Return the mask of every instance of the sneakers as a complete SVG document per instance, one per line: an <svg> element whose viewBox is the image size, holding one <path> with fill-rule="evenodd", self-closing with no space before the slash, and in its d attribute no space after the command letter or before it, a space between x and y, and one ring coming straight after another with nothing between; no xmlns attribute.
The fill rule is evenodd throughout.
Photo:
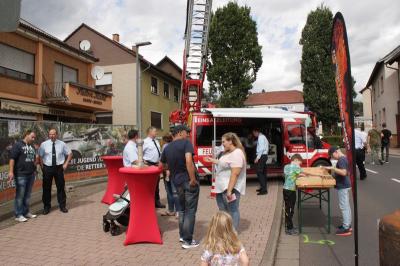
<svg viewBox="0 0 400 266"><path fill-rule="evenodd" d="M342 227L338 228L336 232L336 235L341 236L348 236L352 235L352 231L351 233L350 228L349 229L345 229L342 225Z"/></svg>
<svg viewBox="0 0 400 266"><path fill-rule="evenodd" d="M288 235L298 235L298 232L296 228L291 228L293 229L285 229L285 233Z"/></svg>
<svg viewBox="0 0 400 266"><path fill-rule="evenodd" d="M182 239L184 238L179 238L179 242L183 243L186 242Z"/></svg>
<svg viewBox="0 0 400 266"><path fill-rule="evenodd" d="M335 228L338 230L339 229L344 229L343 225L341 225ZM347 229L351 232L353 231L351 226Z"/></svg>
<svg viewBox="0 0 400 266"><path fill-rule="evenodd" d="M186 242L183 243L182 246L183 249L187 249L194 248L199 246L199 243L194 240L193 239L190 243Z"/></svg>
<svg viewBox="0 0 400 266"><path fill-rule="evenodd" d="M35 218L38 216L34 214L33 214L29 212L30 213L28 213L23 217L28 218Z"/></svg>
<svg viewBox="0 0 400 266"><path fill-rule="evenodd" d="M28 221L28 219L21 215L15 218L15 220L19 222L24 222Z"/></svg>

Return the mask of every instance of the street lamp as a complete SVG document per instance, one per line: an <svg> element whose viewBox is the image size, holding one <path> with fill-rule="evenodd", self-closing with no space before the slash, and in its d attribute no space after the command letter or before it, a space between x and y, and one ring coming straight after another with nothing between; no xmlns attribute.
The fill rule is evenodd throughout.
<svg viewBox="0 0 400 266"><path fill-rule="evenodd" d="M151 45L152 43L148 41L144 42L141 42L135 43L136 51L136 96L137 100L136 109L136 122L138 130L139 136L140 138L141 136L141 132L142 128L141 121L141 94L141 89L140 70L139 50L140 45L141 46Z"/></svg>

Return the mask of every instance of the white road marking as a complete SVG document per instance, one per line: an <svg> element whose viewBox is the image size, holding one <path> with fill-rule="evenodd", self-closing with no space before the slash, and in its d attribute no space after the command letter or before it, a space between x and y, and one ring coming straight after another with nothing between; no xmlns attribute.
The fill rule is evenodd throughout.
<svg viewBox="0 0 400 266"><path fill-rule="evenodd" d="M378 174L378 172L371 170L366 168L366 171L376 174Z"/></svg>
<svg viewBox="0 0 400 266"><path fill-rule="evenodd" d="M400 180L399 179L391 178L391 180L396 181L394 182L400 183Z"/></svg>

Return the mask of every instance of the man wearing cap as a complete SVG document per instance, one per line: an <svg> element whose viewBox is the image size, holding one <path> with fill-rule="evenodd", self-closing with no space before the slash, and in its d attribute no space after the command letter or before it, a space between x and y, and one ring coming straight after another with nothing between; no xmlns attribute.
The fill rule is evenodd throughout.
<svg viewBox="0 0 400 266"><path fill-rule="evenodd" d="M200 189L195 167L193 160L194 148L188 138L190 130L186 125L177 125L172 131L174 139L164 150L161 156L161 159L164 169L170 169L170 178L176 187L180 206L181 206L179 213L179 231L180 237L179 241L182 242L182 248L187 249L199 246L199 244L193 237L194 228Z"/></svg>
<svg viewBox="0 0 400 266"><path fill-rule="evenodd" d="M337 227L336 235L343 236L349 236L352 234L351 223L351 210L349 198L349 192L351 188L351 184L350 179L348 175L348 171L349 167L347 158L341 151L338 147L333 146L328 150L329 155L332 159L337 160L336 166L330 166L325 168L331 170L331 172L336 181L336 185L335 187L337 190L339 203L339 207L341 211L342 215L342 225Z"/></svg>

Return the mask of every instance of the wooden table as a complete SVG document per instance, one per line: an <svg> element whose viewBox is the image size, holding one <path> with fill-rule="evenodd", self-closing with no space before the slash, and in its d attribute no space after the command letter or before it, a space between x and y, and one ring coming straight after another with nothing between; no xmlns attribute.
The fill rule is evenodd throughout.
<svg viewBox="0 0 400 266"><path fill-rule="evenodd" d="M326 202L327 204L328 215L327 220L327 232L330 233L331 218L330 201L330 188L333 188L336 184L335 180L329 173L326 169L318 167L311 167L307 168L303 168L304 172L311 173L305 177L301 177L296 180L296 184L298 193L298 213L299 233L302 233L302 203L310 199L315 198L319 199L319 208L322 209L322 202Z"/></svg>
<svg viewBox="0 0 400 266"><path fill-rule="evenodd" d="M121 156L103 156L101 157L106 166L106 167L108 174L108 179L106 191L103 197L101 202L109 205L115 202L115 200L112 194L116 194L120 195L124 190L125 185L125 181L119 173L119 168L123 167L123 157Z"/></svg>
<svg viewBox="0 0 400 266"><path fill-rule="evenodd" d="M147 242L150 243L162 244L161 233L158 224L155 207L155 191L159 176L161 172L161 168L154 166L150 166L148 167L140 168L126 167L120 168L119 171L123 176L128 186L131 201L130 217L124 245Z"/></svg>

